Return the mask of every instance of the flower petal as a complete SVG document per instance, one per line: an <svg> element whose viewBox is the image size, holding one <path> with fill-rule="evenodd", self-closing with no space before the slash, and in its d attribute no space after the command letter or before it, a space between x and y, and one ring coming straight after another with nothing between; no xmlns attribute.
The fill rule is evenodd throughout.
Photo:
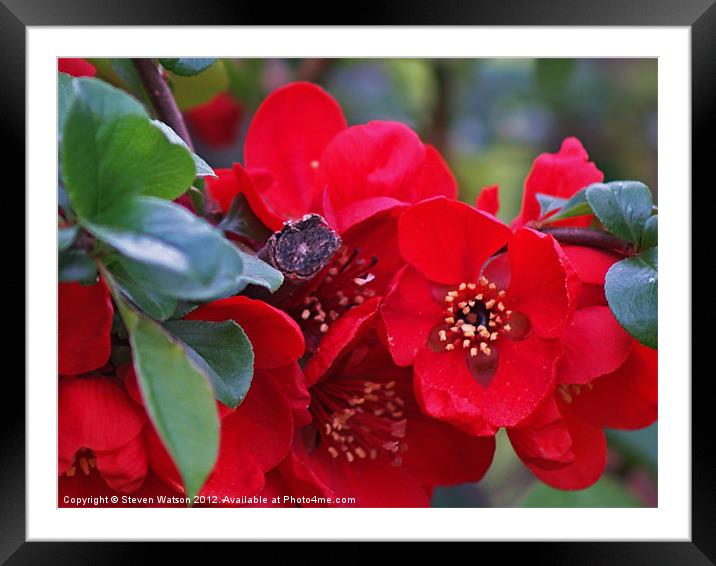
<svg viewBox="0 0 716 566"><path fill-rule="evenodd" d="M554 238L527 228L520 228L516 232L508 248L511 276L510 286L507 291L506 302L512 310L521 312L527 315L534 331L546 338L558 336L564 329L574 311L579 281L567 258Z"/></svg>
<svg viewBox="0 0 716 566"><path fill-rule="evenodd" d="M65 375L75 375L85 373L102 366L108 362L111 348L110 337L113 314L113 309L109 291L104 282L101 280L93 285L82 285L78 283L60 283L58 287L58 359L59 373Z"/></svg>
<svg viewBox="0 0 716 566"><path fill-rule="evenodd" d="M572 440L565 421L560 412L554 397L551 397L524 422L507 430L510 441L515 451L523 462L546 470L560 468L572 463L575 459L572 447Z"/></svg>
<svg viewBox="0 0 716 566"><path fill-rule="evenodd" d="M323 337L315 353L308 361L304 369L307 383L309 387L321 379L341 355L370 329L374 323L380 298L376 297L350 309L331 325L328 331Z"/></svg>
<svg viewBox="0 0 716 566"><path fill-rule="evenodd" d="M492 216L461 202L448 200L443 197L436 197L421 202L407 209L402 215L399 222L399 240L401 255L406 260L431 281L444 284L458 284L464 281L474 281L488 258L507 243L511 235L511 230Z"/></svg>
<svg viewBox="0 0 716 566"><path fill-rule="evenodd" d="M279 383L281 389L287 397L292 407L294 424L297 428L311 423L311 416L308 410L311 398L307 388L305 375L297 362L290 365L270 370L262 370L270 373L273 378Z"/></svg>
<svg viewBox="0 0 716 566"><path fill-rule="evenodd" d="M427 279L411 266L405 266L396 274L380 309L387 339L387 345L396 364L400 366L406 366L412 363L417 353L426 343L431 332L442 320L443 311L433 299Z"/></svg>
<svg viewBox="0 0 716 566"><path fill-rule="evenodd" d="M405 441L408 447L407 451L402 455L403 467L425 485L454 485L467 482L476 482L482 479L492 462L495 449L495 437L474 437L450 425L434 419L414 415L409 418Z"/></svg>
<svg viewBox="0 0 716 566"><path fill-rule="evenodd" d="M493 215L496 215L499 210L499 185L493 185L482 188L475 201L475 207Z"/></svg>
<svg viewBox="0 0 716 566"><path fill-rule="evenodd" d="M429 144L425 144L425 157L422 168L418 173L411 191L411 199L409 202L414 203L435 196L443 196L449 199L453 200L457 198L457 181L443 158L437 149L433 146Z"/></svg>
<svg viewBox="0 0 716 566"><path fill-rule="evenodd" d="M90 63L84 59L78 58L58 58L58 71L60 72L69 74L75 77L94 77L96 74L96 68Z"/></svg>
<svg viewBox="0 0 716 566"><path fill-rule="evenodd" d="M536 159L526 180L521 212L513 222L513 226L521 226L530 221L538 219L540 215L540 206L536 196L537 192L561 198L568 198L582 188L592 183L603 181L604 175L592 162L588 161L589 157L579 140L573 136L564 140L558 153L543 153ZM591 220L591 216L570 219L566 223L570 225L588 226Z"/></svg>
<svg viewBox="0 0 716 566"><path fill-rule="evenodd" d="M425 161L425 147L413 131L402 123L374 121L367 124L348 128L336 136L326 148L321 158L316 181L319 190L326 188L328 198L338 220L339 228L345 229L349 226L341 222L343 211L354 203L379 197L387 197L398 202L413 202L416 181ZM343 215L344 223L348 217Z"/></svg>
<svg viewBox="0 0 716 566"><path fill-rule="evenodd" d="M321 481L330 488L336 498L353 497L356 501L352 503L336 503L336 506L357 507L428 507L430 499L424 487L402 467L394 467L380 460L358 459L350 463L341 458L335 459L331 458L326 450L318 449L304 459L305 464L310 467Z"/></svg>
<svg viewBox="0 0 716 566"><path fill-rule="evenodd" d="M434 417L448 422L472 434L481 435L493 434L496 428L502 426L514 426L529 416L554 390L556 366L560 348L558 340L544 340L533 333L526 338L516 342L503 338L496 346L498 358L497 370L487 385L480 383L468 368L467 360L469 355L467 351L437 352L428 347L422 349L417 355L414 365L414 381L416 398L425 412Z"/></svg>
<svg viewBox="0 0 716 566"><path fill-rule="evenodd" d="M89 376L85 377L64 377L60 380L58 388L58 409L59 451L60 469L66 469L71 464L75 454L80 448L88 448L96 452L116 450L126 445L140 434L145 423L146 419L142 411L130 399L122 387L113 378Z"/></svg>
<svg viewBox="0 0 716 566"><path fill-rule="evenodd" d="M222 212L227 213L235 197L239 194L244 194L251 210L266 227L273 231L280 230L283 224L283 219L268 208L261 195L252 177L240 164L234 164L232 169L215 169L216 177L206 177L206 187L208 195L217 202Z"/></svg>
<svg viewBox="0 0 716 566"><path fill-rule="evenodd" d="M520 341L500 340L497 346L499 360L496 374L486 389L483 397L484 413L486 419L495 426L514 426L526 418L553 392L556 380L556 371L560 348L559 340L543 339L532 332L528 337Z"/></svg>
<svg viewBox="0 0 716 566"><path fill-rule="evenodd" d="M293 435L292 408L288 398L271 372L259 370L255 374L250 388L245 400L234 413L222 420L222 443L230 444L234 450L251 454L264 472L276 466L287 454Z"/></svg>
<svg viewBox="0 0 716 566"><path fill-rule="evenodd" d="M326 214L326 218L331 217L333 227L339 232L345 232L359 223L372 219L373 216L384 211L390 211L394 209L399 209L406 206L402 201L391 197L379 196L356 201L342 208L336 213L332 204L328 201L330 213Z"/></svg>
<svg viewBox="0 0 716 566"><path fill-rule="evenodd" d="M573 396L570 408L574 413L600 427L632 430L648 426L657 420L658 406L658 387L657 352L634 341L630 354L625 363L616 371L593 381L591 387L582 387L579 395Z"/></svg>
<svg viewBox="0 0 716 566"><path fill-rule="evenodd" d="M448 352L436 352L425 346L418 353L414 362L414 386L416 400L424 412L433 417L447 422L470 434L484 436L494 435L497 427L487 421L484 415L484 390L474 379L467 369L465 353L460 351Z"/></svg>
<svg viewBox="0 0 716 566"><path fill-rule="evenodd" d="M615 319L608 307L602 306L594 306L577 310L563 335L563 354L558 374L560 383L571 384L584 384L599 376L615 371L624 363L631 349L633 340Z"/></svg>
<svg viewBox="0 0 716 566"><path fill-rule="evenodd" d="M269 369L288 365L298 360L304 351L305 345L303 335L297 323L284 312L261 301L242 296L234 296L209 303L201 306L188 314L184 319L189 320L224 321L232 320L242 327L251 342L255 354L254 366L259 369Z"/></svg>
<svg viewBox="0 0 716 566"><path fill-rule="evenodd" d="M614 253L583 246L562 245L562 249L567 256L571 264L576 271L583 283L599 285L604 285L605 277L607 272L612 265L622 257Z"/></svg>
<svg viewBox="0 0 716 566"><path fill-rule="evenodd" d="M222 419L219 455L214 469L199 493L203 495L230 496L254 495L260 492L265 482L264 475L281 461L288 451L293 434L293 427L290 403L271 373L266 371L258 371L254 377L251 387L244 402L232 413ZM183 486L175 465L153 428L149 427L147 439L151 467L163 481L176 490L183 493Z"/></svg>
<svg viewBox="0 0 716 566"><path fill-rule="evenodd" d="M308 212L314 198L313 186L315 168L329 142L342 130L346 128L346 122L341 109L335 100L321 88L311 83L298 82L290 84L276 90L264 101L254 116L247 133L244 152L246 168L265 168L273 173L276 182L262 194L270 208L284 218L299 218Z"/></svg>
<svg viewBox="0 0 716 566"><path fill-rule="evenodd" d="M297 498L310 498L317 497L326 498L335 496L333 492L318 476L311 467L298 457L293 450L288 453L286 457L277 468L267 475L267 485L262 494L267 497L271 495L278 498L283 506L306 507L317 506L311 503L293 504L289 501L284 501L285 496L291 496Z"/></svg>
<svg viewBox="0 0 716 566"><path fill-rule="evenodd" d="M132 493L137 491L142 485L147 474L148 464L146 449L143 435L137 435L122 447L109 451L95 451L97 469L104 480L112 489L125 493Z"/></svg>
<svg viewBox="0 0 716 566"><path fill-rule="evenodd" d="M398 246L398 222L403 204L401 207L383 211L373 215L367 219L355 224L348 230L341 235L344 246L350 250L358 250L361 257L367 260L375 257L378 261L369 271L375 277L370 283L370 288L378 295L384 295L394 275L405 263L400 254Z"/></svg>
<svg viewBox="0 0 716 566"><path fill-rule="evenodd" d="M602 429L594 426L583 420L578 418L560 406L560 410L572 441L573 462L563 467L546 469L529 462L524 463L532 471L539 480L554 488L566 490L574 490L587 488L593 484L599 479L606 464L606 438Z"/></svg>

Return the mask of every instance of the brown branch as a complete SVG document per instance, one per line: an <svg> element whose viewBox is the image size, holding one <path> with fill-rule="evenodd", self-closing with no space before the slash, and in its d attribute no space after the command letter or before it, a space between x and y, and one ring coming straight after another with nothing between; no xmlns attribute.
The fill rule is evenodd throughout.
<svg viewBox="0 0 716 566"><path fill-rule="evenodd" d="M265 245L258 253L259 257L283 273L287 280L291 281L295 284L301 284L311 278L326 266L341 245L341 240L337 233L331 229L322 217L317 214L307 214L301 220L287 221L281 231L276 232L270 237Z"/></svg>
<svg viewBox="0 0 716 566"><path fill-rule="evenodd" d="M342 244L340 236L330 228L323 218L317 214L307 214L301 220L288 220L282 229L272 234L262 249L257 252L258 257L280 271L284 276L284 282L276 292L271 295L266 289L250 285L244 292L248 297L259 299L274 305L280 304L312 283L312 278L328 265Z"/></svg>
<svg viewBox="0 0 716 566"><path fill-rule="evenodd" d="M545 227L538 229L543 233L552 235L558 241L563 244L584 246L602 249L622 254L628 256L632 255L635 251L635 247L631 244L604 231L589 228L575 227Z"/></svg>
<svg viewBox="0 0 716 566"><path fill-rule="evenodd" d="M175 131L193 151L193 146L182 115L177 105L169 86L164 78L160 67L150 58L139 58L132 61L156 112L158 119L165 123Z"/></svg>
<svg viewBox="0 0 716 566"><path fill-rule="evenodd" d="M449 133L448 131L450 119L451 78L449 65L445 62L441 60L436 60L433 64L433 71L436 87L436 96L434 105L432 109L431 121L428 127L427 137L430 143L435 146L443 156L449 155Z"/></svg>

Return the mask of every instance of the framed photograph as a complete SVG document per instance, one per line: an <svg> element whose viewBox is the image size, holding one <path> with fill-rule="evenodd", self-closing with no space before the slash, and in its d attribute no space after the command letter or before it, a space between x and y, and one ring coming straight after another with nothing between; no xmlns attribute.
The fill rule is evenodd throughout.
<svg viewBox="0 0 716 566"><path fill-rule="evenodd" d="M3 445L0 557L9 564L131 561L147 557L146 548L128 541L493 541L511 558L524 554L541 563L714 563L715 499L703 381L691 379L691 172L705 171L707 114L713 105L715 8L707 1L639 6L637 2L538 7L517 2L488 7L397 3L379 17L350 26L272 25L238 6L233 13L209 2L200 15L163 2L98 8L83 2L23 4L6 0L1 7L6 87L2 92L8 140L25 138L24 175L10 186L26 186L26 382L11 382ZM7 149L8 164L23 162L21 142Z"/></svg>

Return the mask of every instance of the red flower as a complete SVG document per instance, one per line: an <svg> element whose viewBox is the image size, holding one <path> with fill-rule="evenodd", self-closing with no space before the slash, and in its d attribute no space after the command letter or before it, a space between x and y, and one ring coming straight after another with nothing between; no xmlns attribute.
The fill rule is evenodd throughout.
<svg viewBox="0 0 716 566"><path fill-rule="evenodd" d="M335 505L368 507L425 506L429 504L431 487L479 480L490 466L494 450L494 439L473 437L422 413L413 394L410 369L396 366L376 333L378 300L373 299L353 309L336 323L335 339L310 360L305 369L310 395L310 423L297 434L288 460L279 468L281 484L293 496L313 497L355 498L355 502L339 501Z"/></svg>
<svg viewBox="0 0 716 566"><path fill-rule="evenodd" d="M230 93L224 92L213 97L210 101L195 107L185 113L186 120L194 135L202 142L209 146L219 148L229 146L236 141L243 112L243 108Z"/></svg>
<svg viewBox="0 0 716 566"><path fill-rule="evenodd" d="M296 362L303 352L304 346L303 337L295 322L284 313L260 301L241 296L236 296L206 304L191 312L185 319L215 321L233 320L244 329L252 345L255 357L252 383L245 399L235 411L217 402L219 413L222 418L219 456L215 468L199 494L207 496L248 496L257 494L264 488L266 474L281 462L288 451L294 428L294 410L304 409L308 399L303 382L303 375ZM150 466L160 479L179 493L184 493L179 473L154 428L149 426L146 434ZM127 376L129 393L138 403L142 403L133 369Z"/></svg>
<svg viewBox="0 0 716 566"><path fill-rule="evenodd" d="M58 421L60 493L61 499L63 494L80 494L98 490L94 495L100 495L113 490L124 493L132 493L140 488L147 473L147 457L142 433L146 420L142 410L133 403L119 381L115 377L93 376L67 376L59 379Z"/></svg>
<svg viewBox="0 0 716 566"><path fill-rule="evenodd" d="M279 300L278 306L295 319L303 331L306 341L306 354L311 355L319 351L323 340L331 341L341 338L335 336L334 324L353 308L371 299L383 296L393 275L404 263L399 253L397 224L401 208L395 207L378 213L354 225L342 235L343 245L329 264L309 281L287 297Z"/></svg>
<svg viewBox="0 0 716 566"><path fill-rule="evenodd" d="M94 77L96 74L96 69L92 64L83 59L77 58L58 58L58 71L69 74L75 77Z"/></svg>
<svg viewBox="0 0 716 566"><path fill-rule="evenodd" d="M93 285L82 285L78 283L60 283L58 287L58 359L59 373L65 375L77 375L91 371L106 364L109 359L111 347L110 337L113 315L113 309L109 291L104 282L101 280Z"/></svg>
<svg viewBox="0 0 716 566"><path fill-rule="evenodd" d="M593 162L588 161L589 157L579 140L573 136L564 140L559 152L554 154L544 153L537 158L525 182L523 197L522 208L517 218L513 222L513 226L522 226L540 217L540 207L536 194L541 193L562 198L568 198L581 189L593 183L602 182L604 178L603 173L597 168ZM558 225L588 226L593 218L589 215L560 221Z"/></svg>
<svg viewBox="0 0 716 566"><path fill-rule="evenodd" d="M244 192L253 206L252 193L261 197L266 206L254 211L270 227L277 217L282 220L299 218L309 212L322 213L335 228L344 231L357 222L378 212L402 204L416 202L430 196L443 195L455 199L456 181L434 147L423 144L412 130L398 122L375 122L347 128L345 119L337 102L318 86L308 83L294 83L274 91L263 103L254 117L247 133L244 152L244 167L235 164L233 171L241 179L229 189L226 180L223 187L215 189L215 180L208 180L209 194L221 193L223 202L231 202L226 193ZM219 171L220 178L231 174L228 170Z"/></svg>
<svg viewBox="0 0 716 566"><path fill-rule="evenodd" d="M403 366L413 363L416 397L426 414L445 420L472 434L491 435L501 426L512 426L525 419L554 390L556 365L560 349L559 339L575 308L570 295L575 283L569 265L553 237L525 228L520 229L512 236L511 230L492 216L459 202L436 198L415 205L403 213L399 223L400 250L408 265L397 274L382 308L388 345L397 364ZM508 253L487 261L507 243L511 236Z"/></svg>
<svg viewBox="0 0 716 566"><path fill-rule="evenodd" d="M524 463L541 481L559 489L584 489L599 479L606 463L606 440L603 428L636 429L651 425L657 419L657 352L640 344L626 333L614 318L607 304L604 292L605 275L613 263L621 258L616 254L584 247L566 245L561 247L578 276L580 283L575 299L577 309L562 336L563 352L557 375L558 389L529 417L507 431L515 450ZM539 210L536 193L568 198L586 185L603 180L603 175L589 159L577 138L566 138L558 154L543 154L535 162L526 183L522 212L513 224L519 225L539 218ZM559 223L584 226L592 222L590 216L565 220ZM477 200L492 207L491 187L488 196Z"/></svg>
<svg viewBox="0 0 716 566"><path fill-rule="evenodd" d="M483 188L478 195L475 202L475 207L491 214L496 215L499 210L499 185L492 185Z"/></svg>
<svg viewBox="0 0 716 566"><path fill-rule="evenodd" d="M558 371L558 386L555 393L531 419L507 431L514 448L527 467L543 482L560 489L581 489L593 484L601 476L606 460L606 441L603 428L636 429L651 425L657 419L657 352L640 344L626 333L614 318L605 300L603 287L606 271L619 257L614 254L578 246L563 246L564 251L580 277L582 284L577 300L578 308L563 335L563 358Z"/></svg>

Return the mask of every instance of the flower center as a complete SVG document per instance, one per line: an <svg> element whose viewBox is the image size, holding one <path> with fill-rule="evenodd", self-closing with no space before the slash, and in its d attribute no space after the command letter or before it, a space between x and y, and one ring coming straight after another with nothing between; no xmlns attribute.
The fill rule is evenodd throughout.
<svg viewBox="0 0 716 566"><path fill-rule="evenodd" d="M374 256L369 260L360 256L359 250L349 250L343 246L334 260L315 276L313 280L300 295L293 297L286 309L300 325L307 339L307 351L314 352L321 338L328 330L331 324L349 309L360 304L375 296L375 291L369 287L374 278L370 271L378 261Z"/></svg>
<svg viewBox="0 0 716 566"><path fill-rule="evenodd" d="M444 321L434 329L431 338L431 345L438 351L448 351L463 349L468 352L470 357L491 356L494 343L504 334L510 333L512 327L510 323L513 313L504 304L505 291L497 289L496 285L483 276L475 283L462 283L455 289L450 291L444 296L445 316Z"/></svg>
<svg viewBox="0 0 716 566"><path fill-rule="evenodd" d="M329 454L334 458L344 456L349 463L357 459L377 459L382 453L391 459L391 465L398 466L402 463L400 454L408 448L403 441L406 431L406 420L403 413L404 401L395 391L395 381L380 383L357 378L339 377L320 382L311 388L312 401L309 409L319 432L321 441L326 443Z"/></svg>
<svg viewBox="0 0 716 566"><path fill-rule="evenodd" d="M72 466L66 470L65 475L68 477L72 477L77 473L78 469L86 476L90 475L92 469L96 468L96 459L93 452L91 450L82 448L76 453Z"/></svg>
<svg viewBox="0 0 716 566"><path fill-rule="evenodd" d="M587 390L592 390L594 386L592 382L587 383L582 385L578 384L562 384L557 387L557 392L559 396L563 399L565 403L569 404L573 402L574 397L579 396L584 388L587 388Z"/></svg>

